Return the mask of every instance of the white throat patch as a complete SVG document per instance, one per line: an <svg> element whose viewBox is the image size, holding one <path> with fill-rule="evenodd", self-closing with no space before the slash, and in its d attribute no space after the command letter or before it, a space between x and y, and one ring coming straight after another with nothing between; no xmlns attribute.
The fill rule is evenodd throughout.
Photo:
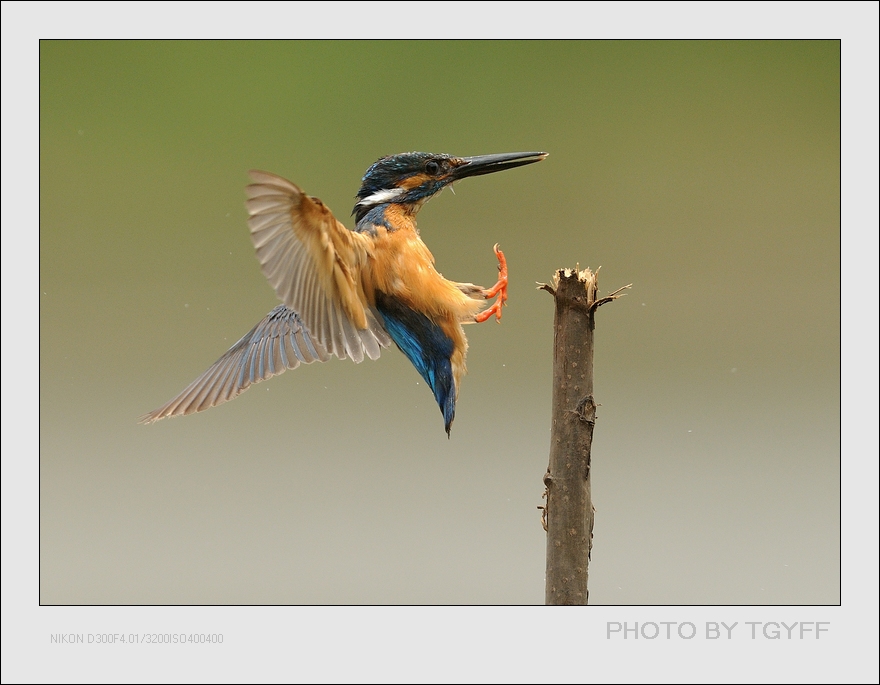
<svg viewBox="0 0 880 685"><path fill-rule="evenodd" d="M389 201L397 197L406 191L402 188L393 188L380 190L361 200L356 204L359 206L368 206L381 204Z"/></svg>

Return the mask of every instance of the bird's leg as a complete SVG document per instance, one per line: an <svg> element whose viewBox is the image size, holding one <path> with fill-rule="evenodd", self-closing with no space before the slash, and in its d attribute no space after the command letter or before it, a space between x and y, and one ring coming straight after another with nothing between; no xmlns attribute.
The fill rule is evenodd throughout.
<svg viewBox="0 0 880 685"><path fill-rule="evenodd" d="M502 308L506 303L507 299L508 275L507 265L505 256L496 243L493 248L499 263L499 274L498 281L490 288L482 291L482 294L485 299L489 299L498 295L496 301L488 308L475 316L475 321L479 323L488 320L494 313L496 320L500 322L502 314Z"/></svg>
<svg viewBox="0 0 880 685"><path fill-rule="evenodd" d="M468 297L472 299L479 300L485 299L484 296L485 289L481 286L469 283L458 283L454 283L456 288Z"/></svg>

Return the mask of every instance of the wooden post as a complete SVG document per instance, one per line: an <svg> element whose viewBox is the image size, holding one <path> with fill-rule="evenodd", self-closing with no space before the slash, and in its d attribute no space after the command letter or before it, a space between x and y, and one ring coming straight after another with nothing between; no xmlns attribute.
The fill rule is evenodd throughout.
<svg viewBox="0 0 880 685"><path fill-rule="evenodd" d="M597 272L561 269L555 273L552 285L540 284L540 288L552 293L555 301L553 386L550 463L544 478L546 503L543 507L542 520L547 536L545 604L550 605L586 605L588 601L588 566L592 544L594 513L591 498L591 446L597 406L593 396L593 349L594 315L598 307L617 298L624 287L603 298L598 297Z"/></svg>

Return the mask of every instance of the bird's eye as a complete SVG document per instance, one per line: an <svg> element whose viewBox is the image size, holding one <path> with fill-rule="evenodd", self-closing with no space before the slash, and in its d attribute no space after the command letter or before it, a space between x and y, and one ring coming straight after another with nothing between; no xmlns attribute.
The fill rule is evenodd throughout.
<svg viewBox="0 0 880 685"><path fill-rule="evenodd" d="M438 174L440 170L440 165L435 161L431 160L426 163L425 168L427 174L433 176Z"/></svg>

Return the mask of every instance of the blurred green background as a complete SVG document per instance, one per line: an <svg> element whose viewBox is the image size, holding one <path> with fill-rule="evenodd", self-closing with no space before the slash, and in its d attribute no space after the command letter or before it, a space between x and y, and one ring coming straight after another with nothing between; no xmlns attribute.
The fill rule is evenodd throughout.
<svg viewBox="0 0 880 685"><path fill-rule="evenodd" d="M543 603L545 537L538 513L549 449L553 299L533 287L564 266L600 266L604 292L632 282L630 294L598 312L595 389L600 408L593 449L593 496L597 510L590 589L592 604L818 604L839 602L839 373L840 47L838 41L722 42L211 42L42 41L40 51L40 409L41 413L40 594L41 603ZM298 368L206 413L140 427L135 419L174 396L274 306L277 298L259 270L246 227L243 190L250 167L279 173L323 200L346 225L362 173L378 157L411 149L465 155L534 150L551 153L541 164L463 182L432 201L420 214L421 233L448 279L492 284L496 273L492 245L499 241L511 265L510 302L501 325L471 326L469 364L450 441L430 392L397 349L358 366L339 360Z"/></svg>

